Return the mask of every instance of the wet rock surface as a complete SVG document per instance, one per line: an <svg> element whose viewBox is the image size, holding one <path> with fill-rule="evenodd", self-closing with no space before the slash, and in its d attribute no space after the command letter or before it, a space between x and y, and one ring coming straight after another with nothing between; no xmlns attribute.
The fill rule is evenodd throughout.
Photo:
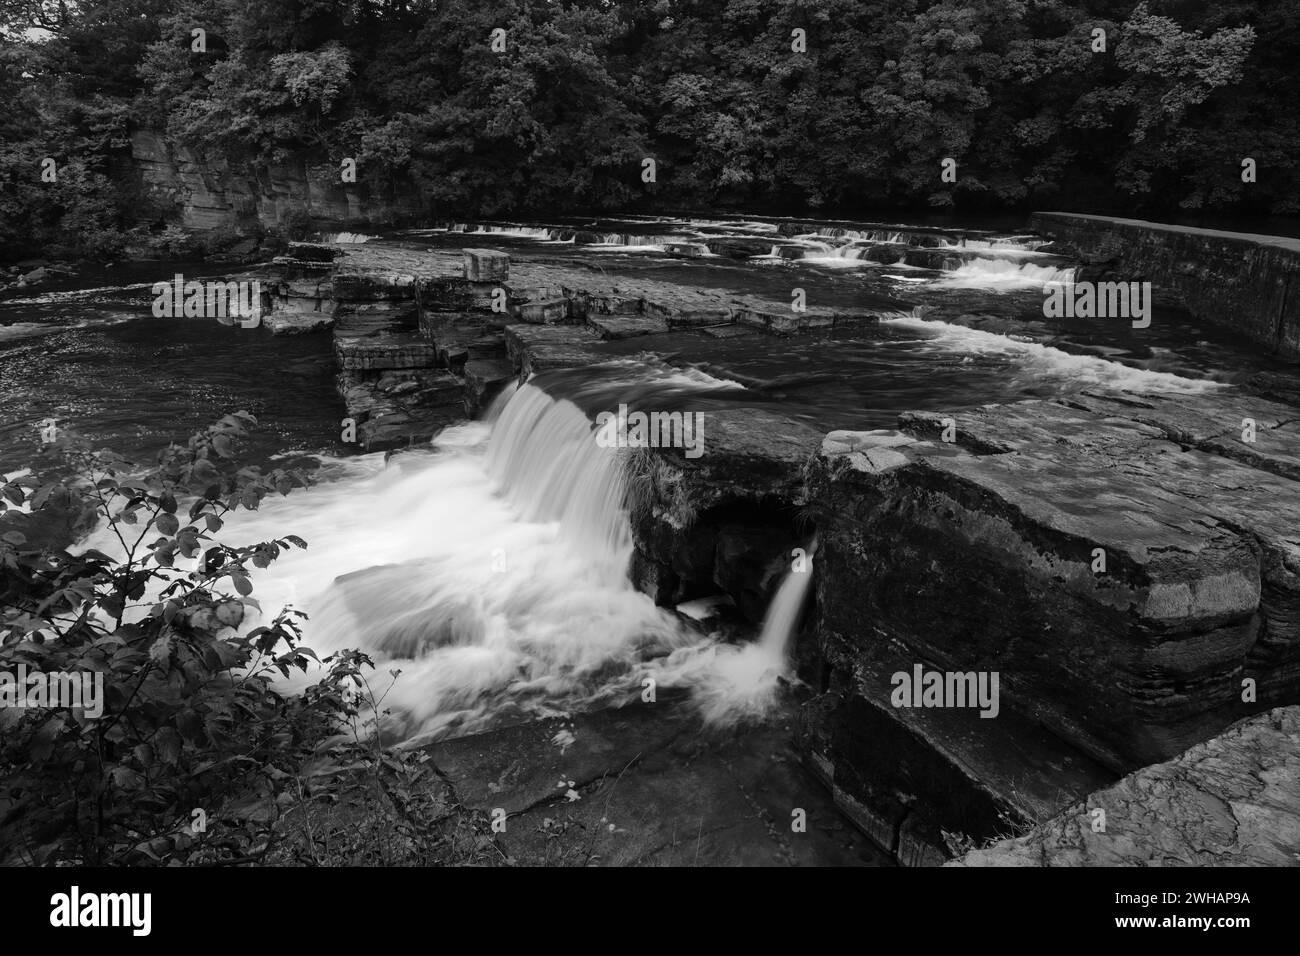
<svg viewBox="0 0 1300 956"><path fill-rule="evenodd" d="M662 604L671 604L725 592L751 620L759 620L785 569L792 549L806 543L808 531L799 527L796 505L802 490L804 464L821 440L820 431L761 406L710 411L703 414L707 453L693 460L680 449L642 449L629 467L634 504L631 513L635 549L632 581Z"/></svg>
<svg viewBox="0 0 1300 956"><path fill-rule="evenodd" d="M808 737L821 748L832 782L852 800L897 813L921 792L931 843L946 830L988 835L1000 819L1037 821L1087 792L1096 775L1063 773L1066 763L1119 773L1169 758L1249 714L1300 699L1300 579L1300 487L1291 477L1293 441L1287 408L1227 389L1198 396L1079 395L1078 399L993 406L949 415L905 413L896 434L832 433L810 471L809 492L822 542L819 560L817 642L829 674L820 719L827 725ZM944 710L909 710L892 707L886 673L908 672L916 663L943 671L999 673L1002 713L963 732ZM976 800L946 810L935 794L962 784L980 751L1008 731L1010 718L1040 724L1052 733L1056 756L1027 762L1010 746L1000 748L1000 771L985 768L973 775L989 798L975 820ZM898 759L885 761L851 729L872 725L876 742L895 739ZM1055 798L1022 806L1034 780L1059 786ZM1240 417L1250 412L1261 424L1255 442L1240 442ZM1016 768L1016 792L996 784L1009 768ZM935 770L935 756L947 752L949 767ZM1010 735L1018 747L1031 737L1018 730Z"/></svg>
<svg viewBox="0 0 1300 956"><path fill-rule="evenodd" d="M521 725L430 745L426 749L461 805L491 817L494 810L505 811L505 831L495 838L507 861L518 865L647 866L888 865L888 859L842 817L791 746L788 714L736 731L707 731L684 699L661 695L658 701ZM797 816L807 823L801 832L795 829Z"/></svg>
<svg viewBox="0 0 1300 956"><path fill-rule="evenodd" d="M1107 788L1096 791L1024 835L968 852L950 866L1300 866L1300 707L1279 708L1242 721L1171 760L1143 768Z"/></svg>

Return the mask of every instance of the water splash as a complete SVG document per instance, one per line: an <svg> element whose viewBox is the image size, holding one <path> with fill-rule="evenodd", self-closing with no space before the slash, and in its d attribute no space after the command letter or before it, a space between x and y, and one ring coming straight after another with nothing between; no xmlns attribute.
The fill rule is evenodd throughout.
<svg viewBox="0 0 1300 956"><path fill-rule="evenodd" d="M265 501L259 511L231 513L217 538L232 547L293 533L308 541L308 550L290 552L256 575L254 595L269 614L288 604L308 612L304 640L319 656L358 647L377 661L372 681L380 693L390 685L389 671L401 671L384 700L386 732L413 741L475 732L509 722L624 704L639 697L646 677L690 691L707 720L723 723L764 711L776 701L778 679L789 677L784 648L793 625L790 602L802 603L802 592L783 584L760 641L743 646L721 645L635 590L625 574L632 551L621 451L597 444L590 419L575 405L528 383L499 397L485 420L444 429L431 450L324 460L319 484L307 491ZM85 545L112 551L111 533L102 528ZM314 673L286 681L285 690L298 690L317 677ZM794 583L805 589L807 573Z"/></svg>
<svg viewBox="0 0 1300 956"><path fill-rule="evenodd" d="M746 645L714 644L686 648L673 653L658 669L658 681L668 686L682 685L691 688L693 700L707 723L716 726L729 726L760 718L772 711L778 701L782 686L793 679L791 652L813 576L813 558L818 545L815 537L783 580L767 611L759 639Z"/></svg>

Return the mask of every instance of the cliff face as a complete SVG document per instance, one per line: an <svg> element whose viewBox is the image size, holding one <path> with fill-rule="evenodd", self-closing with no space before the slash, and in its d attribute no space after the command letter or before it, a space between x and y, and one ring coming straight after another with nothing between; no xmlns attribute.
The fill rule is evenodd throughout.
<svg viewBox="0 0 1300 956"><path fill-rule="evenodd" d="M147 189L162 199L179 204L181 225L191 230L242 229L256 222L268 228L281 223L292 210L301 210L318 219L340 222L389 222L421 212L415 199L383 200L371 196L363 184L324 184L310 177L305 164L277 165L255 170L241 171L232 169L225 161L206 161L187 148L173 146L156 130L135 130L131 138L132 161Z"/></svg>
<svg viewBox="0 0 1300 956"><path fill-rule="evenodd" d="M1049 212L1033 214L1030 228L1055 240L1064 250L1086 263L1079 278L1121 281L1150 281L1157 299L1177 301L1199 319L1238 330L1245 338L1262 344L1284 356L1300 359L1300 240L1217 231L1100 216Z"/></svg>

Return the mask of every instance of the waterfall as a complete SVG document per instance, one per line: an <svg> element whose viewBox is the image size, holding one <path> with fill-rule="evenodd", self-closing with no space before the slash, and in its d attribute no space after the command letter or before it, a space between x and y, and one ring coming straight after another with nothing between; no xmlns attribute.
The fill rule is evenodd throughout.
<svg viewBox="0 0 1300 956"><path fill-rule="evenodd" d="M1045 245L1046 241L1035 237L1015 236L986 239L973 239L965 236L953 241L942 239L940 248L992 252L1003 258L1028 258L1049 255L1038 251L1038 247Z"/></svg>
<svg viewBox="0 0 1300 956"><path fill-rule="evenodd" d="M818 544L815 537L808 546L799 567L791 569L786 575L767 610L758 644L765 654L775 661L784 663L788 659L793 637L796 632L806 596L813 576L813 558Z"/></svg>
<svg viewBox="0 0 1300 956"><path fill-rule="evenodd" d="M611 246L636 250L657 249L662 249L665 244L673 243L694 242L700 237L698 233L664 233L651 235L626 233L602 233L600 242L591 244L598 246Z"/></svg>
<svg viewBox="0 0 1300 956"><path fill-rule="evenodd" d="M370 235L350 232L337 232L339 233L322 234L320 240L327 243L346 244L362 244L379 237Z"/></svg>
<svg viewBox="0 0 1300 956"><path fill-rule="evenodd" d="M961 263L934 282L935 286L949 288L1007 289L1012 288L1040 288L1047 283L1066 283L1074 281L1075 269L1042 266L1005 259L974 258Z"/></svg>
<svg viewBox="0 0 1300 956"><path fill-rule="evenodd" d="M766 613L760 636L755 642L740 645L712 644L685 648L670 655L660 669L659 682L669 686L677 684L689 687L697 705L708 724L725 726L762 718L771 712L779 696L781 685L792 678L790 655L794 638L813 575L812 559L818 545L815 537L807 547L801 564L787 572Z"/></svg>
<svg viewBox="0 0 1300 956"><path fill-rule="evenodd" d="M488 234L506 237L525 238L546 241L557 239L557 230L546 227L535 227L512 224L508 225L476 224L454 224L447 231L461 232L469 234Z"/></svg>
<svg viewBox="0 0 1300 956"><path fill-rule="evenodd" d="M611 583L624 580L632 549L631 531L624 510L625 484L621 461L615 448L602 448L593 440L591 421L569 401L557 401L534 385L524 385L505 403L495 423L485 460L494 485L525 521L558 522L561 535L579 549L589 552L611 574Z"/></svg>
<svg viewBox="0 0 1300 956"><path fill-rule="evenodd" d="M788 671L784 657L810 575L797 573L780 588L759 641L738 645L718 643L720 635L703 635L635 589L626 575L634 543L625 504L624 451L597 443L592 423L578 406L529 383L500 395L483 421L450 426L426 450L323 459L316 487L264 501L258 510L230 513L214 542L237 547L294 533L310 546L288 552L253 576L254 596L268 618L287 605L306 612L304 643L321 657L356 647L377 663L369 681L384 698L385 729L400 738L421 741L544 716L625 704L639 698L645 678L688 691L706 720L718 723L767 714ZM715 381L665 370L652 384L615 384L617 390L727 389ZM112 552L120 546L101 528L84 545ZM300 690L319 676L313 673L284 680L285 690ZM590 375L579 384L560 379L559 390L591 388ZM250 611L244 627L267 623Z"/></svg>
<svg viewBox="0 0 1300 956"><path fill-rule="evenodd" d="M361 649L377 663L370 680L377 692L385 691L386 729L402 738L419 740L481 730L500 723L625 703L639 698L641 682L658 660L683 647L710 641L631 586L626 573L632 546L618 449L600 447L592 438L592 425L576 406L528 384L503 397L490 413L496 420L447 427L428 450L323 459L316 487L264 501L258 510L231 513L216 538L235 547L295 533L308 542L308 550L293 550L253 576L254 594L268 618L288 604L307 613L303 642L322 658L347 648ZM285 690L298 690L318 678L315 672L284 681ZM111 533L103 529L85 546L114 549ZM246 627L267 623L250 612Z"/></svg>
<svg viewBox="0 0 1300 956"><path fill-rule="evenodd" d="M870 230L857 230L838 227L828 227L806 235L814 237L865 240L871 242L898 243L903 241L903 233L899 231L892 231L876 229Z"/></svg>

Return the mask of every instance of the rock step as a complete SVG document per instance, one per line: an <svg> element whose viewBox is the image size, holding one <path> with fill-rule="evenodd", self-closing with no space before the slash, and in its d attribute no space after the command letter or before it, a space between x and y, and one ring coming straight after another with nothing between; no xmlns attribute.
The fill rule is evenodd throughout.
<svg viewBox="0 0 1300 956"><path fill-rule="evenodd" d="M700 258L709 254L709 248L705 243L683 242L664 243L665 254L673 257L684 258Z"/></svg>
<svg viewBox="0 0 1300 956"><path fill-rule="evenodd" d="M466 416L473 416L486 407L506 385L518 377L512 362L505 358L493 359L471 358L464 365L463 374L464 378L463 393Z"/></svg>
<svg viewBox="0 0 1300 956"><path fill-rule="evenodd" d="M1117 771L1167 758L1247 714L1300 696L1300 576L1300 484L1263 470L1163 440L1154 426L1038 400L944 415L917 413L901 417L906 432L939 439L949 418L957 441L911 441L876 448L867 432L855 448L848 433L833 433L813 468L809 493L818 504L824 547L818 565L838 582L822 596L822 626L870 646L878 631L889 633L929 660L947 659L957 669L1000 669L1004 699ZM1213 416L1227 396L1179 397ZM1243 702L1242 681L1252 679L1257 697Z"/></svg>
<svg viewBox="0 0 1300 956"><path fill-rule="evenodd" d="M396 300L406 300L415 298L415 277L408 274L387 274L340 271L333 276L333 293L337 302Z"/></svg>
<svg viewBox="0 0 1300 956"><path fill-rule="evenodd" d="M333 295L333 277L328 274L296 278L287 278L269 285L273 294L287 298L331 299Z"/></svg>
<svg viewBox="0 0 1300 956"><path fill-rule="evenodd" d="M702 326L700 332L713 338L732 338L753 336L760 334L757 330L751 327L738 325Z"/></svg>
<svg viewBox="0 0 1300 956"><path fill-rule="evenodd" d="M468 340L464 342L468 358L485 360L504 359L507 354L504 331L500 332L489 332Z"/></svg>
<svg viewBox="0 0 1300 956"><path fill-rule="evenodd" d="M376 303L343 304L334 309L336 335L342 337L361 337L385 333L403 334L413 332L418 328L416 312L409 303L380 302Z"/></svg>
<svg viewBox="0 0 1300 956"><path fill-rule="evenodd" d="M1152 427L1169 440L1285 477L1300 481L1300 412L1294 407L1236 391L1224 390L1216 394L1212 405L1187 402L1176 396L1118 396L1086 392L1069 400L1069 404L1099 414L1122 416ZM1252 422L1253 435L1244 425ZM1250 434L1252 441L1245 440L1242 434Z"/></svg>
<svg viewBox="0 0 1300 956"><path fill-rule="evenodd" d="M520 321L535 324L558 324L568 321L570 314L570 303L568 298L558 298L524 302L514 307L513 312Z"/></svg>
<svg viewBox="0 0 1300 956"><path fill-rule="evenodd" d="M761 255L769 255L777 242L770 238L734 237L718 237L703 240L703 244L714 254L737 259L743 259Z"/></svg>
<svg viewBox="0 0 1300 956"><path fill-rule="evenodd" d="M781 310L768 303L757 303L747 302L736 306L733 312L735 322L771 335L786 336L840 327L869 325L879 322L879 317L870 313L850 313L818 307L811 307L799 313L787 308Z"/></svg>
<svg viewBox="0 0 1300 956"><path fill-rule="evenodd" d="M618 288L610 289L566 289L564 294L570 303L570 315L575 319L588 319L593 316L630 315L642 315L644 304L643 296L633 291L622 291Z"/></svg>
<svg viewBox="0 0 1300 956"><path fill-rule="evenodd" d="M925 661L881 633L869 650L841 648L849 655L840 662L848 684L808 702L809 718L800 720L800 746L809 757L809 765L831 790L839 808L869 835L906 865L936 865L953 855L943 836L944 830L981 840L1004 836L1048 819L1085 794L1113 782L1118 776L1031 721L1001 707L994 717L981 717L979 707L893 707L894 674L914 676L917 663L927 671L946 669L941 662Z"/></svg>
<svg viewBox="0 0 1300 956"><path fill-rule="evenodd" d="M661 688L657 704L632 703L563 719L547 718L435 743L425 748L441 777L450 782L459 801L489 816L498 807L509 817L500 845L516 865L688 866L787 865L889 865L885 855L841 819L827 795L803 769L780 719L747 728L744 734L710 732L683 697ZM791 808L806 811L807 832L791 834Z"/></svg>
<svg viewBox="0 0 1300 956"><path fill-rule="evenodd" d="M431 310L437 312L467 312L472 311L487 312L502 308L509 309L517 300L512 301L510 291L503 282L479 281L456 277L437 277L418 280L416 298L422 310Z"/></svg>
<svg viewBox="0 0 1300 956"><path fill-rule="evenodd" d="M608 356L596 352L591 348L602 340L597 330L582 326L542 326L519 323L506 326L505 335L508 354L513 364L521 369L524 377L536 371L554 368L564 368L596 364L608 360Z"/></svg>
<svg viewBox="0 0 1300 956"><path fill-rule="evenodd" d="M427 368L436 365L438 357L436 347L424 338L408 333L384 333L361 336L336 336L334 344L335 353L341 367L346 370L371 370Z"/></svg>
<svg viewBox="0 0 1300 956"><path fill-rule="evenodd" d="M277 308L263 315L262 324L274 334L303 334L331 330L334 325L334 317L330 311L288 310Z"/></svg>
<svg viewBox="0 0 1300 956"><path fill-rule="evenodd" d="M667 319L655 316L594 316L588 318L587 324L599 332L603 339L613 340L665 333L669 331L670 325Z"/></svg>
<svg viewBox="0 0 1300 956"><path fill-rule="evenodd" d="M719 302L711 297L677 296L679 297L644 299L643 310L646 315L663 317L671 328L692 328L732 324L734 322L733 307L726 302Z"/></svg>
<svg viewBox="0 0 1300 956"><path fill-rule="evenodd" d="M349 416L357 423L357 441L365 451L389 450L427 442L446 426L463 418L464 381L448 371L428 369L376 371L343 371L339 377L339 389Z"/></svg>

